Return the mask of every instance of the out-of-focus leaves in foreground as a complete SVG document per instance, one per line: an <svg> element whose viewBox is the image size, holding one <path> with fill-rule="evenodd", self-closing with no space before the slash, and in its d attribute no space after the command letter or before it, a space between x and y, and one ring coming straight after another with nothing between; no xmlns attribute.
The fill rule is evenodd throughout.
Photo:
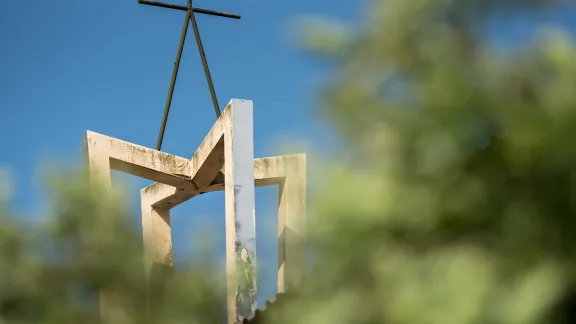
<svg viewBox="0 0 576 324"><path fill-rule="evenodd" d="M551 1L372 0L364 24L351 28L329 25L308 31L307 45L320 57L335 64L335 72L322 93L321 113L341 135L345 148L308 176L321 175L322 183L310 200L308 239L314 251L315 267L299 290L298 298L288 299L265 314L269 323L414 323L437 324L508 323L573 323L576 249L576 199L576 147L570 140L576 133L576 51L573 41L565 33L548 30L520 48L501 51L492 47L485 33L490 19L556 7ZM222 292L204 271L176 273L155 297L155 316L148 317L142 306L146 300L140 256L140 243L126 223L125 210L116 198L84 183L67 181L56 185L57 198L50 226L26 230L3 215L0 223L0 315L3 323L95 323L97 312L85 298L90 288L105 288L117 295L117 308L126 323L220 322Z"/></svg>
<svg viewBox="0 0 576 324"><path fill-rule="evenodd" d="M322 184L314 199L310 218L315 224L310 236L319 264L305 290L314 293L286 308L285 323L428 323L433 324L492 323L558 323L575 321L569 309L575 283L576 229L576 147L569 139L576 134L576 51L572 38L559 30L542 30L530 43L504 51L491 46L486 30L496 16L510 20L534 10L551 10L559 5L550 1L496 1L384 0L372 1L364 24L348 28L316 27L308 33L307 47L336 66L335 73L325 86L320 113L336 127L346 145L340 156L323 162Z"/></svg>
<svg viewBox="0 0 576 324"><path fill-rule="evenodd" d="M209 264L203 264L163 277L150 276L150 284L153 294L148 297L146 292L147 284L144 274L142 243L134 226L129 223L130 218L123 203L125 196L119 191L112 192L90 184L86 177L72 174L69 169L65 175L51 177L50 186L54 195L52 210L46 216L45 223L25 226L15 221L4 213L0 217L0 322L8 323L101 323L98 302L98 291L104 291L113 297L115 323L218 323L223 319L222 285L208 276ZM146 307L149 303L153 305L151 314Z"/></svg>

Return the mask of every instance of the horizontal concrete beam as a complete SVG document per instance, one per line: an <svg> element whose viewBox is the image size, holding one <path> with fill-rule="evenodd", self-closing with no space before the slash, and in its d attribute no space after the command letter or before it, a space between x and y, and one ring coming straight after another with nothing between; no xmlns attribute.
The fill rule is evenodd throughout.
<svg viewBox="0 0 576 324"><path fill-rule="evenodd" d="M154 193L158 190L171 193L165 194L165 198L160 202L152 205L155 208L160 208L167 209L172 208L185 201L201 193L200 188L208 188L203 192L216 191L209 188L210 184L218 177L222 180L218 182L218 187L224 188L223 174L221 171L224 166L224 133L231 120L231 101L217 120L189 161L190 167L188 175L198 188L191 190L181 190L182 188L167 185L166 182L160 181L141 190L143 194L154 194L154 196L163 196Z"/></svg>
<svg viewBox="0 0 576 324"><path fill-rule="evenodd" d="M231 121L231 103L229 103L199 146L190 161L190 175L195 183L200 187L204 187L210 184L224 167L224 132L230 127Z"/></svg>
<svg viewBox="0 0 576 324"><path fill-rule="evenodd" d="M85 157L93 174L100 174L100 176L109 177L109 173L111 169L120 171L154 181L156 181L185 190L197 190L198 188L190 178L191 168L189 160L184 158L173 155L110 137L90 131L87 131L82 142Z"/></svg>
<svg viewBox="0 0 576 324"><path fill-rule="evenodd" d="M183 190L161 183L155 183L141 190L147 192L153 193L162 191L162 194L155 194L155 197L159 197L158 201L152 204L153 208L168 209L173 208L186 201L200 194L208 192L220 191L224 190L224 179L222 176L217 178L210 184L195 190ZM261 158L254 159L254 174L255 186L261 186L276 185L281 183L287 175L289 166L299 159L305 157L305 154L297 154L291 155Z"/></svg>

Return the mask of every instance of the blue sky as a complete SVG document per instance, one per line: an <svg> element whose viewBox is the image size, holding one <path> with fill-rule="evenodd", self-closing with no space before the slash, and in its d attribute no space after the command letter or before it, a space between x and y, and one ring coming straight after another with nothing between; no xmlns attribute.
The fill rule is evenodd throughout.
<svg viewBox="0 0 576 324"><path fill-rule="evenodd" d="M15 207L26 214L38 215L44 206L43 187L36 176L40 162L79 161L79 141L85 131L90 130L149 147L155 145L183 19L184 12L140 5L134 0L0 1L0 168L10 168L15 182ZM297 49L290 32L290 23L300 15L323 15L346 21L358 20L364 1L317 1L195 0L195 5L209 9L239 13L243 20L196 15L221 107L233 98L254 100L255 156L260 157L296 152L284 150L276 144L283 139L304 139L317 147L325 145L331 139L314 114L315 90L326 69ZM190 157L214 121L215 117L193 35L189 30L162 150L184 157ZM215 238L217 255L224 256L224 198L222 193L211 193L194 199L172 211L173 239L177 265L191 240L189 232L200 225L214 228L219 235ZM276 189L259 187L256 193L258 252L260 271L260 302L273 296L275 292L276 237ZM530 35L536 18L531 16L495 24L489 34L501 47ZM562 10L545 16L546 21L557 21L573 28L569 18L575 11ZM129 177L128 181L136 189L148 185L147 181ZM136 190L132 206L138 213L139 204ZM171 0L185 5L186 0Z"/></svg>

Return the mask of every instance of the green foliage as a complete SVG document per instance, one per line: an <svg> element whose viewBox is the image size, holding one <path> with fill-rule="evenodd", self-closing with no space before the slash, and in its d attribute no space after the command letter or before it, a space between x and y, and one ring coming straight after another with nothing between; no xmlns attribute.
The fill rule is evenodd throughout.
<svg viewBox="0 0 576 324"><path fill-rule="evenodd" d="M24 226L3 215L0 219L0 321L4 323L99 323L98 291L112 297L113 323L217 323L223 318L222 285L207 274L210 267L206 264L180 271L170 276L150 276L150 283L153 293L148 301L146 291L148 286L144 273L141 239L128 221L130 217L122 203L124 196L120 191L108 191L96 186L91 186L85 177L67 170L67 174L51 177L50 184L55 204L43 223L37 226ZM148 304L153 304L153 317L147 312Z"/></svg>
<svg viewBox="0 0 576 324"><path fill-rule="evenodd" d="M568 90L576 88L576 52L572 40L562 33L549 31L521 48L499 51L492 47L484 33L488 19L495 14L511 14L543 7L520 7L521 1L387 1L373 1L366 24L343 34L325 35L321 43L313 33L308 46L331 59L338 68L324 89L322 113L338 129L347 145L342 155L323 164L324 175L328 166L333 166L330 176L324 177L310 217L317 223L311 237L321 264L307 286L314 293L309 300L302 298L293 310L300 308L302 316L295 320L291 311L287 316L294 322L386 323L552 323L559 314L555 308L572 288L576 248L573 194L575 187L576 147L568 141L576 124L576 102Z"/></svg>
<svg viewBox="0 0 576 324"><path fill-rule="evenodd" d="M314 270L298 290L299 295L268 311L267 321L274 323L418 323L426 324L523 323L569 323L561 307L574 292L576 205L572 200L575 188L576 146L569 141L572 134L576 135L576 48L571 38L560 32L548 31L520 48L500 51L492 47L484 32L492 16L551 8L549 1L373 0L362 26L316 25L307 34L306 45L321 58L335 64L335 72L323 90L320 111L339 133L345 148L309 175L320 174L322 180L310 201L308 238L316 259ZM66 181L53 184L56 205L46 225L25 230L4 213L0 221L0 321L10 323L96 323L99 310L84 301L78 287L100 288L115 296L118 323L215 323L223 319L221 286L203 269L178 272L165 283L151 282L159 291L153 295L154 315L148 315L139 239L126 223L127 216L118 194L88 186L85 180L71 181L69 175Z"/></svg>

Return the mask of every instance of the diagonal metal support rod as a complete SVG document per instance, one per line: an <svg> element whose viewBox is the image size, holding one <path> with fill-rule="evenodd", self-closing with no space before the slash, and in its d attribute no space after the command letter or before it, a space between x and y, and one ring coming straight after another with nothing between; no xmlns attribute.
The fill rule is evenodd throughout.
<svg viewBox="0 0 576 324"><path fill-rule="evenodd" d="M163 116L156 146L156 150L160 151L162 144L166 125L172 100L175 85L177 78L182 53L187 33L188 26L188 22L191 21L197 44L199 53L201 58L206 78L209 88L215 112L218 118L221 114L209 68L194 13L198 13L236 19L241 19L240 15L226 13L192 7L192 0L188 0L188 6L175 5L161 2L144 0L138 0L139 3L154 6L186 11L186 16L174 65Z"/></svg>
<svg viewBox="0 0 576 324"><path fill-rule="evenodd" d="M187 11L190 12L190 19L191 20L199 52L202 62L206 78L209 88L214 107L217 118L221 114L216 95L208 64L202 43L197 24L193 11Z"/></svg>
<svg viewBox="0 0 576 324"><path fill-rule="evenodd" d="M175 85L179 69L182 54L187 32L190 15L190 11L187 11L182 31L179 45L171 79L162 120L160 130L158 137L156 146L156 150L160 151L162 146L163 138L171 104Z"/></svg>

